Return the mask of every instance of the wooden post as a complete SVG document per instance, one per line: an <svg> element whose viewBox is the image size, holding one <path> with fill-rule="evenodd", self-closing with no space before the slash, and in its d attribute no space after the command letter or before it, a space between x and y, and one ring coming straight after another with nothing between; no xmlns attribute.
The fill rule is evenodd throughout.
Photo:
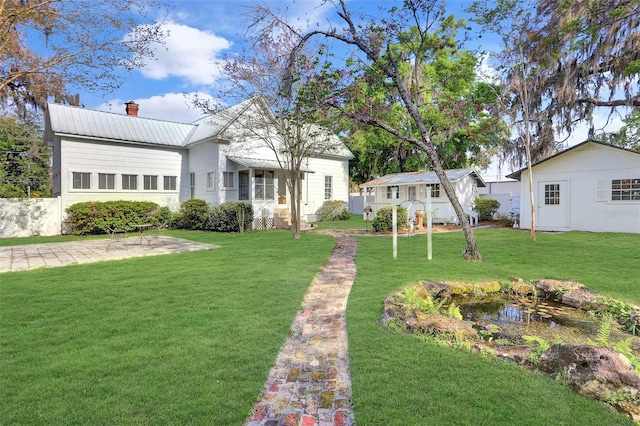
<svg viewBox="0 0 640 426"><path fill-rule="evenodd" d="M396 194L394 190L392 198L392 215L393 247L393 259L395 260L397 257L397 215Z"/></svg>
<svg viewBox="0 0 640 426"><path fill-rule="evenodd" d="M428 260L432 260L432 221L433 217L432 210L432 203L431 192L428 187L426 197L426 204L427 226L427 256Z"/></svg>

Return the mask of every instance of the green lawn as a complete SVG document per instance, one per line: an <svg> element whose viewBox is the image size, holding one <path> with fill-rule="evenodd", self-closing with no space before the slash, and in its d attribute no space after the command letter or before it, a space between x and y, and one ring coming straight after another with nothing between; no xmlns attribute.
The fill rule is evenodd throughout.
<svg viewBox="0 0 640 426"><path fill-rule="evenodd" d="M170 235L221 245L215 250L2 274L0 280L0 424L196 424L241 425L251 411L310 282L336 243L328 236L304 233L300 241L293 241L289 232L254 232L242 234L172 231ZM579 280L595 291L640 304L640 248L638 235L577 233L539 234L537 243L531 243L526 231L480 229L475 231L485 262L465 263L460 255L466 244L460 232L434 234L433 261L426 261L426 236L399 237L398 260L392 260L390 237L359 237L358 272L347 306L350 358L357 425L538 425L633 424L601 404L585 399L549 378L512 365L445 348L379 327L384 298L419 279L466 280L508 279L513 275L528 279L550 277ZM50 241L41 238L22 240L30 243Z"/></svg>
<svg viewBox="0 0 640 426"><path fill-rule="evenodd" d="M290 233L277 231L233 234L175 232L170 234L221 245L219 249L197 252L2 274L0 280L0 425L53 424L60 425L83 424L176 424L239 425L249 415L312 279L335 245L331 237L320 235L303 235L300 241L294 242Z"/></svg>
<svg viewBox="0 0 640 426"><path fill-rule="evenodd" d="M466 246L461 232L433 234L433 261L426 261L426 237L422 235L398 239L398 259L392 260L391 238L358 237L357 277L349 297L347 317L354 406L358 425L540 425L633 424L630 420L602 405L575 394L566 387L543 375L503 362L449 349L383 328L378 323L382 316L382 301L403 287L420 280L508 280L512 276L520 276L526 280L549 277L572 279L582 282L595 291L640 304L640 248L638 235L577 233L553 234L539 234L537 243L531 243L527 232L509 230L479 229L474 232L485 261L481 263L467 263L462 260L461 251Z"/></svg>

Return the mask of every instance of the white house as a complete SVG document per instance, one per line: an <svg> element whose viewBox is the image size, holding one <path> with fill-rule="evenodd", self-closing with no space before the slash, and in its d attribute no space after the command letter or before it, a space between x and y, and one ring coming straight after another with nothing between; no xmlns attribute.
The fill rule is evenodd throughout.
<svg viewBox="0 0 640 426"><path fill-rule="evenodd" d="M534 202L536 209L536 229L543 231L566 231L575 230L599 232L619 232L640 233L640 153L595 141L588 140L533 165L532 170ZM529 181L527 169L522 169L507 176L521 181L521 207L520 211L521 227L529 228L531 223L531 206L529 192Z"/></svg>
<svg viewBox="0 0 640 426"><path fill-rule="evenodd" d="M201 198L213 206L230 201L247 201L253 204L256 227L283 225L289 220L289 195L286 188L286 164L278 161L275 152L266 146L263 136L274 129L266 126L254 132L246 132L247 124L264 114L271 114L262 97L257 96L190 124L180 123L137 117L138 104L127 103L125 115L54 104L49 104L45 115L45 140L53 149L53 196L61 196L63 209L82 201L133 200L151 201L176 211L182 201ZM337 137L325 131L327 149L305 160L302 197L302 214L313 216L326 199L348 201L349 189L348 161L353 156ZM310 137L318 137L319 131L315 131Z"/></svg>
<svg viewBox="0 0 640 426"><path fill-rule="evenodd" d="M378 209L387 206L391 206L395 198L397 203L408 210L409 217L415 216L415 210L425 210L426 206L427 191L431 192L433 223L458 223L458 218L440 183L434 171L427 172L411 172L390 174L370 181L359 186L365 189L365 207L371 207L372 213L371 217L375 216ZM477 221L477 213L472 210L473 201L478 197L478 187L486 187L485 182L473 169L461 169L445 170L446 175L453 185L457 196L466 214Z"/></svg>

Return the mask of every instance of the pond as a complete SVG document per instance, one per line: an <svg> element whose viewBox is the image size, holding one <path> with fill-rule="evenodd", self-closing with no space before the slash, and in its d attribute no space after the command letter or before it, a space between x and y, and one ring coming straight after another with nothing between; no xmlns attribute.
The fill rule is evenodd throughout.
<svg viewBox="0 0 640 426"><path fill-rule="evenodd" d="M516 344L523 344L522 335L535 335L552 343L585 344L590 340L597 340L598 332L603 324L603 320L583 310L573 308L551 300L543 300L525 297L510 298L500 295L483 298L474 298L457 296L453 300L459 307L464 320L472 321L485 338L491 337L493 341L503 339ZM614 344L631 336L620 329L615 323L611 328L609 342ZM640 338L636 337L632 345L633 350L640 350Z"/></svg>

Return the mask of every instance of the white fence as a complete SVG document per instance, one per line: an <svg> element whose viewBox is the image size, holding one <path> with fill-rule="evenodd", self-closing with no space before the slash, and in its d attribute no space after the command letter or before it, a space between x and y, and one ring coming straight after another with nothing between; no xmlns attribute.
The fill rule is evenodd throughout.
<svg viewBox="0 0 640 426"><path fill-rule="evenodd" d="M7 199L0 199L0 238L58 235L62 233L62 208L60 196L56 198Z"/></svg>

